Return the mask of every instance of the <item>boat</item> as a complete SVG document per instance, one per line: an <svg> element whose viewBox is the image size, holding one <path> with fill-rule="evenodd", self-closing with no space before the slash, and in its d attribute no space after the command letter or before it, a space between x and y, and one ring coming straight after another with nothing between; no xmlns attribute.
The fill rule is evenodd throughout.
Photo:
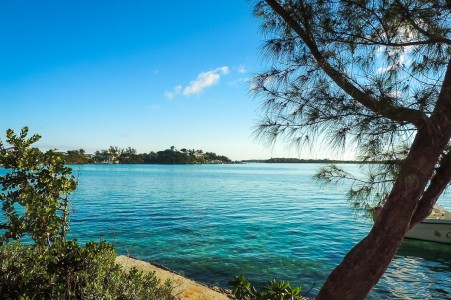
<svg viewBox="0 0 451 300"><path fill-rule="evenodd" d="M451 212L446 210L442 207L437 205L433 209L430 215L425 219L421 222L416 225L406 233L405 238L437 242L442 243L451 244ZM380 212L382 207L378 206L372 210L373 220L375 221Z"/></svg>

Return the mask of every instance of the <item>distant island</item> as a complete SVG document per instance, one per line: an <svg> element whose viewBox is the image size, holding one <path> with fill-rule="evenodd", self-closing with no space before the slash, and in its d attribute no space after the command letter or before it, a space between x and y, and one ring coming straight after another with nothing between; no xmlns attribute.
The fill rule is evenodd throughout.
<svg viewBox="0 0 451 300"><path fill-rule="evenodd" d="M96 151L94 154L87 154L84 149L63 151L55 149L51 150L62 157L67 164L226 164L249 163L311 163L334 164L372 164L387 163L380 161L337 160L325 159L310 159L288 158L254 159L238 161L234 161L223 155L218 155L212 152L205 152L202 150L189 149L183 148L179 150L172 146L168 149L156 152L152 151L148 153L137 153L137 150L131 147L122 149L122 148L112 146L108 149Z"/></svg>
<svg viewBox="0 0 451 300"><path fill-rule="evenodd" d="M218 155L212 152L203 152L203 150L198 150L182 148L183 149L178 150L173 146L165 150L154 152L152 151L148 153L137 153L137 150L131 147L123 149L112 146L108 149L96 151L94 154L87 154L84 149L63 151L57 150L51 150L55 153L60 155L66 164L223 164L240 163L238 162L234 162L227 157L222 155Z"/></svg>

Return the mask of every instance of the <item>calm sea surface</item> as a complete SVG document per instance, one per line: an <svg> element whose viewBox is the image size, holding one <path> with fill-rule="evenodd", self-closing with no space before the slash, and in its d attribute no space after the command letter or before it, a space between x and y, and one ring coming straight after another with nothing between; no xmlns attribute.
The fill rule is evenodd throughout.
<svg viewBox="0 0 451 300"><path fill-rule="evenodd" d="M104 239L115 244L119 254L126 254L145 260L157 262L198 281L225 287L235 274L244 273L253 283L260 284L273 278L289 280L296 285L301 285L304 293L313 288L307 296L314 296L330 272L341 260L348 250L367 234L371 227L371 221L351 208L345 197L345 186L323 188L314 182L312 176L321 165L315 164L245 164L241 165L93 165L71 166L79 176L79 186L73 197L72 234L81 242ZM451 294L451 246L426 242L406 240L384 276L367 299L449 299ZM445 194L439 203L451 210L451 194ZM357 170L357 166L345 165L348 170Z"/></svg>

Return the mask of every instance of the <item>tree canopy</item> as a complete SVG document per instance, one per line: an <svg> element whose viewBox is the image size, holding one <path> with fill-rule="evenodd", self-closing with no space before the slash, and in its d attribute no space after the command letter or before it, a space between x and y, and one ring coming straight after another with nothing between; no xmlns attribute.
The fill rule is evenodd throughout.
<svg viewBox="0 0 451 300"><path fill-rule="evenodd" d="M359 155L364 159L372 160L405 157L407 148L412 142L417 126L425 126L436 104L449 58L451 41L448 37L450 29L449 10L443 1L278 1L267 1L281 8L277 11L263 1L257 1L254 12L263 22L262 27L269 38L263 48L264 54L274 58L272 66L265 72L253 78L252 85L253 92L264 99L264 116L258 127L258 134L270 139L283 138L298 145L310 141L321 132L325 134L324 140L332 146L344 147L349 140L357 146Z"/></svg>
<svg viewBox="0 0 451 300"><path fill-rule="evenodd" d="M427 216L439 197L451 180L451 155L450 148L451 126L451 18L451 5L449 1L369 0L339 0L333 1L311 0L255 0L254 12L260 20L267 40L263 48L263 55L274 58L267 70L252 78L251 87L257 98L262 100L262 118L256 129L257 136L270 141L280 139L295 146L307 145L318 139L325 145L337 149L355 147L360 158L365 161L387 161L374 171L360 188L350 192L351 197L371 198L377 202L384 201L384 209L368 236L352 249L326 282L318 297L322 299L359 299L364 297L381 276L396 252L406 231ZM353 178L333 165L319 172L318 178L331 181L342 178Z"/></svg>

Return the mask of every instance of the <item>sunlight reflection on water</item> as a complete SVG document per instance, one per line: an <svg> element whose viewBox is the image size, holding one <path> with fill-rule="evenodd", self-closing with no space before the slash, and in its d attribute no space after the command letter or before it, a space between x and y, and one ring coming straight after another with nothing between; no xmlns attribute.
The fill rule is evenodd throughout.
<svg viewBox="0 0 451 300"><path fill-rule="evenodd" d="M73 197L72 234L82 241L105 239L115 244L119 253L157 262L206 284L216 284L226 287L229 280L236 274L243 273L254 283L261 284L273 278L288 280L307 291L314 285L312 294L316 292L332 269L340 262L346 252L369 232L372 223L361 213L355 212L345 199L345 187L322 188L313 181L312 176L321 165L315 164L245 164L239 165L94 165L72 166L76 172L80 171L79 187ZM447 299L451 292L451 251L448 245L411 241L406 241L384 276L367 299ZM451 205L449 199L440 203L449 209ZM347 169L356 170L355 165L345 165Z"/></svg>

